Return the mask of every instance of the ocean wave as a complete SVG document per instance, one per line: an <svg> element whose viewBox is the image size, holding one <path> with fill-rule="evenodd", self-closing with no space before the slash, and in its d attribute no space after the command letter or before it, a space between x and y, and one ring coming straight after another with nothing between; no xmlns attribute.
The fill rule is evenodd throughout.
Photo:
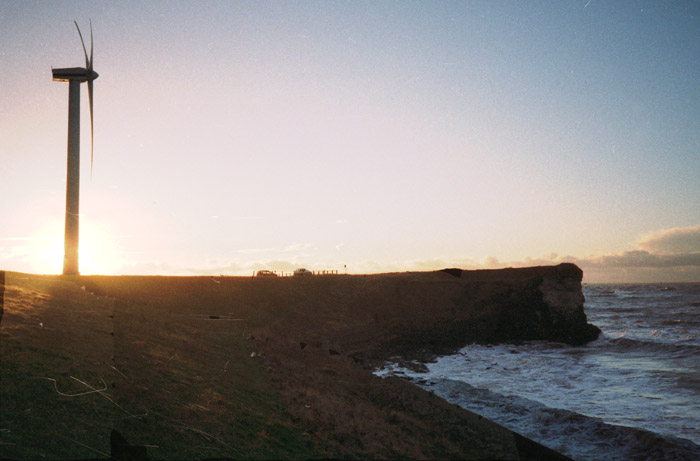
<svg viewBox="0 0 700 461"><path fill-rule="evenodd" d="M700 446L690 441L670 436L664 436L648 431L636 428L609 424L598 418L586 416L572 411L548 407L536 401L521 397L503 395L484 389L478 389L464 382L445 378L431 381L416 381L417 384L455 404L488 418L506 427L568 456L581 460L593 459L626 460L686 459L700 459Z"/></svg>
<svg viewBox="0 0 700 461"><path fill-rule="evenodd" d="M591 347L602 348L609 348L611 352L627 352L631 351L642 352L655 355L662 354L675 358L694 357L700 357L700 345L691 342L687 343L681 342L674 338L674 341L670 340L666 340L661 336L643 339L625 336L619 337L611 337L607 335L603 335L595 342L590 344Z"/></svg>

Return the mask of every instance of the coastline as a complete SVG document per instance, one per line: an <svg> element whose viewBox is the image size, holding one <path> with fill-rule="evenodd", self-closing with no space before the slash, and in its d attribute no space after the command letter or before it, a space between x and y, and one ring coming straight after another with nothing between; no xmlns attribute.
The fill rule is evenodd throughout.
<svg viewBox="0 0 700 461"><path fill-rule="evenodd" d="M395 363L387 363L376 375L403 378L463 408L472 411L565 455L578 460L610 459L614 460L697 459L700 454L700 445L677 433L659 430L639 423L625 424L613 421L602 415L594 415L582 410L573 410L567 405L554 405L528 392L533 386L524 381L521 374L515 373L511 382L522 387L517 390L505 393L492 375L484 374L482 380L492 381L494 387L479 385L462 376L464 367L450 369L444 365L446 360L459 361L464 358L464 351L457 355L440 357L435 368L429 363L426 372L408 369ZM487 348L502 354L521 356L526 353L520 346L506 345L493 346ZM476 366L472 373L480 375L485 367L476 363L473 355L468 363ZM540 388L552 385L552 378L536 382ZM513 367L513 362L505 361L504 366ZM527 366L530 360L526 357L522 366ZM552 349L562 347L551 342ZM533 352L537 360L542 358ZM490 365L494 360L487 360Z"/></svg>
<svg viewBox="0 0 700 461"><path fill-rule="evenodd" d="M14 415L11 409L27 406L27 396L17 395L14 380L30 385L48 400L41 411L54 417L84 398L61 398L55 394L74 378L89 384L104 381L109 391L93 392L90 397L105 397L98 412L92 400L81 409L97 428L94 434L83 434L82 443L102 453L109 452L108 431L117 427L132 444L148 447L149 455L159 459L182 448L173 440L184 435L208 444L200 457L324 457L564 459L561 455L475 414L451 404L402 379L380 379L371 373L372 364L396 354L436 354L472 340L465 332L513 335L502 323L492 321L507 300L518 309L526 308L518 296L530 292L529 305L542 307L543 294L533 301L532 294L551 273L575 283L576 270L558 267L460 273L460 278L446 272L272 279L233 277L164 277L38 276L7 272L4 317L1 324L3 369L2 389L4 401L12 404L3 411L3 437L0 449L7 459L21 451L17 443L49 443L20 431L43 430L40 416ZM527 334L546 332L551 325L520 329ZM479 310L464 300L479 298L487 308ZM41 372L54 383L21 376ZM58 432L74 433L70 423Z"/></svg>
<svg viewBox="0 0 700 461"><path fill-rule="evenodd" d="M549 341L527 341L520 344L470 344L453 354L440 357L417 370L389 362L375 373L381 376L397 376L406 378L446 399L576 459L700 459L700 434L698 430L698 312L697 297L699 284L673 284L626 284L584 285L587 318L604 331L599 339L583 346L571 346Z"/></svg>

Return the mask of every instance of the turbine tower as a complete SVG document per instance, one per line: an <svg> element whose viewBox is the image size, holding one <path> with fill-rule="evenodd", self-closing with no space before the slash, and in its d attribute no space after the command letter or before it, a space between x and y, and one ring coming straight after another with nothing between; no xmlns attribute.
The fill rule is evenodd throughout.
<svg viewBox="0 0 700 461"><path fill-rule="evenodd" d="M80 178L80 84L87 81L90 115L91 139L91 173L92 175L93 152L93 81L99 76L93 69L93 42L91 21L90 26L91 52L89 58L78 24L74 21L83 47L86 64L85 68L77 67L52 69L53 81L69 82L68 127L66 200L65 225L63 275L79 275L79 200Z"/></svg>

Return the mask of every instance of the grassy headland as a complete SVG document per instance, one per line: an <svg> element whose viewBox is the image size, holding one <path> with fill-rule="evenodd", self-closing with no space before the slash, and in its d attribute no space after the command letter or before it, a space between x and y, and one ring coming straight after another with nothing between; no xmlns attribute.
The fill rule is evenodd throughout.
<svg viewBox="0 0 700 461"><path fill-rule="evenodd" d="M515 459L525 456L557 456L550 452L479 416L459 408L400 379L379 379L367 368L394 353L415 353L430 344L410 344L405 335L418 330L450 333L450 315L462 323L474 314L458 303L465 287L446 273L391 274L370 276L334 276L293 278L40 276L7 272L4 311L0 325L0 458L27 459L107 458L110 453L110 432L115 428L133 445L145 446L151 459L254 458L482 458ZM435 343L435 348L450 346L450 340Z"/></svg>

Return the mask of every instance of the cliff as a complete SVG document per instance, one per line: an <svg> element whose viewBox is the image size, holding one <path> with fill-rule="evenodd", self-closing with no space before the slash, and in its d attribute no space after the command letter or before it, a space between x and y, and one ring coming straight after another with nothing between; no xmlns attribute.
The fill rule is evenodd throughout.
<svg viewBox="0 0 700 461"><path fill-rule="evenodd" d="M582 271L572 263L562 265L511 269L467 271L452 269L434 272L391 274L296 280L270 280L270 285L286 283L293 285L287 293L296 300L294 312L281 312L277 322L269 326L274 336L288 337L298 330L302 335L290 340L314 344L323 344L372 365L388 357L398 355L406 357L427 359L437 354L444 354L474 342L485 343L518 342L529 340L546 340L576 344L583 344L598 337L600 330L587 322L581 285ZM281 331L276 329L274 324L282 327Z"/></svg>
<svg viewBox="0 0 700 461"><path fill-rule="evenodd" d="M472 340L482 342L508 342L541 339L577 345L596 339L600 332L598 328L588 323L584 311L584 299L581 284L583 274L580 268L572 264L561 264L557 266L550 266L500 270L462 271L446 270L450 274L459 278L463 286L463 296L455 300L459 311L465 313L454 320L461 325L450 332L456 341Z"/></svg>
<svg viewBox="0 0 700 461"><path fill-rule="evenodd" d="M431 272L415 272L368 275L251 278L247 277L82 277L91 291L176 310L187 310L193 305L227 306L229 314L244 318L254 337L283 342L289 347L296 347L301 343L332 349L371 367L392 356L424 360L453 351L473 342L484 343L519 342L529 340L547 340L581 345L598 337L600 330L587 322L581 285L582 270L571 263L554 266L469 271L453 269ZM212 308L212 314L219 315L219 308Z"/></svg>

